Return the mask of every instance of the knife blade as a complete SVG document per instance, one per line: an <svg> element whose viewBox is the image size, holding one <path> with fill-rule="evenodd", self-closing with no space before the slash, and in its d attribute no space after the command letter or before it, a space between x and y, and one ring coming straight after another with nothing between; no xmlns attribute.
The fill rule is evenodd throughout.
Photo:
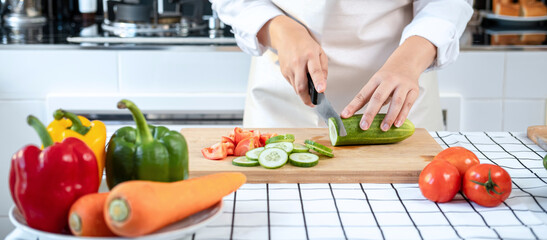
<svg viewBox="0 0 547 240"><path fill-rule="evenodd" d="M333 117L337 123L339 129L338 130L339 136L346 136L347 134L345 127L338 113L334 109L331 104L326 98L324 93L318 93L316 90L311 77L309 73L307 74L308 82L308 88L310 96L312 103L317 106L314 109L316 112L325 122L328 126L328 119Z"/></svg>
<svg viewBox="0 0 547 240"><path fill-rule="evenodd" d="M541 147L543 150L547 151L547 139L543 138L539 136L536 137L537 143L537 145Z"/></svg>

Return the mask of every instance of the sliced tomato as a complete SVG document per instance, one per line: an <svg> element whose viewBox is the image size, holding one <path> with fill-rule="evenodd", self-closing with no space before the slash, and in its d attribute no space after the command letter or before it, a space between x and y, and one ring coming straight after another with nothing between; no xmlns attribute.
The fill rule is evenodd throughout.
<svg viewBox="0 0 547 240"><path fill-rule="evenodd" d="M279 135L275 133L265 133L260 135L260 142L261 146L265 146L265 142L270 138Z"/></svg>
<svg viewBox="0 0 547 240"><path fill-rule="evenodd" d="M255 148L259 147L260 145L259 139L255 137L249 137L240 141L235 148L234 153L235 156L244 156L246 153L248 151Z"/></svg>
<svg viewBox="0 0 547 240"><path fill-rule="evenodd" d="M237 126L234 130L234 142L236 146L240 143L239 142L249 137L253 136L253 132L248 130L244 130L238 127Z"/></svg>
<svg viewBox="0 0 547 240"><path fill-rule="evenodd" d="M234 154L235 144L234 146L233 142L222 142L221 144L225 145L227 151L227 155L230 156Z"/></svg>
<svg viewBox="0 0 547 240"><path fill-rule="evenodd" d="M201 151L203 156L208 159L213 160L219 160L223 159L227 157L227 147L225 144L221 143L217 143L207 148L203 148Z"/></svg>

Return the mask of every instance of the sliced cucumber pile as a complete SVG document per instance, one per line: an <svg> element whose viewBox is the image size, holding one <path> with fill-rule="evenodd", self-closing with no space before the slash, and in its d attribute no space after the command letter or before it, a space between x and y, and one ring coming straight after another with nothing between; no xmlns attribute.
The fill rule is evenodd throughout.
<svg viewBox="0 0 547 240"><path fill-rule="evenodd" d="M266 141L266 145L263 147L255 148L248 151L245 156L234 158L232 161L232 165L246 167L261 166L268 169L274 169L282 167L288 162L292 165L298 167L312 167L318 164L320 158L318 154L324 155L328 157L334 157L333 150L330 148L311 140L305 140L304 144L294 142L295 138L293 134L286 134L272 137ZM316 152L311 154L310 149Z"/></svg>
<svg viewBox="0 0 547 240"><path fill-rule="evenodd" d="M246 158L250 160L255 160L256 162L261 151L262 151L266 148L262 147L258 147L260 148L255 148L248 151L247 150L246 157Z"/></svg>
<svg viewBox="0 0 547 240"><path fill-rule="evenodd" d="M289 154L290 153L293 151L294 147L293 143L289 142L276 142L274 143L266 144L265 148L267 149L270 148L278 148L282 149Z"/></svg>
<svg viewBox="0 0 547 240"><path fill-rule="evenodd" d="M305 153L309 152L309 148L302 144L297 143L293 143L293 151L291 152L296 153Z"/></svg>
<svg viewBox="0 0 547 240"><path fill-rule="evenodd" d="M284 135L279 135L269 138L265 143L267 144L281 142L291 142L291 143L295 141L295 138L293 134L286 134Z"/></svg>
<svg viewBox="0 0 547 240"><path fill-rule="evenodd" d="M236 166L247 167L251 167L258 166L260 165L258 161L256 160L251 160L246 157L242 156L238 157L237 157L232 160L232 164Z"/></svg>
<svg viewBox="0 0 547 240"><path fill-rule="evenodd" d="M259 164L265 168L270 169L274 169L279 168L286 164L287 160L288 160L288 156L287 152L280 148L276 148L272 147L273 148L267 148L260 153L258 160Z"/></svg>
<svg viewBox="0 0 547 240"><path fill-rule="evenodd" d="M311 153L293 153L289 155L289 160L290 164L299 167L312 167L318 164L320 158L316 155Z"/></svg>
<svg viewBox="0 0 547 240"><path fill-rule="evenodd" d="M311 140L305 140L305 145L310 149L316 151L316 152L328 157L334 157L333 150L321 144L315 142Z"/></svg>

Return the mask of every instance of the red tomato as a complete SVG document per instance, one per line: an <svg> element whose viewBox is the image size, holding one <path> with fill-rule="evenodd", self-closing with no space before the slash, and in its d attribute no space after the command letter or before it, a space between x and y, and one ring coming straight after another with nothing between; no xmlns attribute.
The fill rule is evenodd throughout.
<svg viewBox="0 0 547 240"><path fill-rule="evenodd" d="M249 137L253 136L253 132L252 131L244 130L238 127L237 126L234 130L234 134L235 134L234 138L234 142L236 146L238 145L240 141Z"/></svg>
<svg viewBox="0 0 547 240"><path fill-rule="evenodd" d="M265 133L260 135L260 142L261 146L265 146L266 145L265 143L269 138L279 135L275 133Z"/></svg>
<svg viewBox="0 0 547 240"><path fill-rule="evenodd" d="M250 150L259 147L259 140L255 137L249 137L245 139L244 139L239 142L235 148L234 153L235 156L244 156L248 150Z"/></svg>
<svg viewBox="0 0 547 240"><path fill-rule="evenodd" d="M430 162L422 171L419 177L419 187L424 197L435 202L447 202L451 200L459 190L461 185L461 177L456 167L452 165L447 161L440 160Z"/></svg>
<svg viewBox="0 0 547 240"><path fill-rule="evenodd" d="M488 164L480 164L472 167L465 173L463 180L463 193L471 200L480 205L487 207L492 207L497 206L509 197L512 189L512 184L510 175L502 168L496 165Z"/></svg>
<svg viewBox="0 0 547 240"><path fill-rule="evenodd" d="M223 159L227 157L227 149L225 144L219 143L217 143L212 146L207 148L203 148L201 151L203 156L208 159L215 160L219 160Z"/></svg>
<svg viewBox="0 0 547 240"><path fill-rule="evenodd" d="M466 171L472 166L480 164L478 157L474 153L467 149L462 147L451 147L442 151L436 155L433 161L438 160L445 160L449 162L457 168L461 176L463 177Z"/></svg>
<svg viewBox="0 0 547 240"><path fill-rule="evenodd" d="M235 145L234 140L234 139L229 137L223 136L221 138L221 142L224 143L230 143L234 145Z"/></svg>

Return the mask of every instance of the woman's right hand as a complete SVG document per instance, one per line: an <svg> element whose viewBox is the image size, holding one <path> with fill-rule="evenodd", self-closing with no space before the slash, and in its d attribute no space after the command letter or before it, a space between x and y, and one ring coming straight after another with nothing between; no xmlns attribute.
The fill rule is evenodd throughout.
<svg viewBox="0 0 547 240"><path fill-rule="evenodd" d="M306 28L294 20L284 15L280 15L272 19L265 24L259 32L257 36L261 44L271 47L277 50L278 58L282 74L285 78L293 87L295 91L306 105L313 106L311 102L308 87L307 73L309 72L316 88L317 92L324 92L326 88L326 80L328 72L328 60L326 55L321 47L311 36Z"/></svg>

